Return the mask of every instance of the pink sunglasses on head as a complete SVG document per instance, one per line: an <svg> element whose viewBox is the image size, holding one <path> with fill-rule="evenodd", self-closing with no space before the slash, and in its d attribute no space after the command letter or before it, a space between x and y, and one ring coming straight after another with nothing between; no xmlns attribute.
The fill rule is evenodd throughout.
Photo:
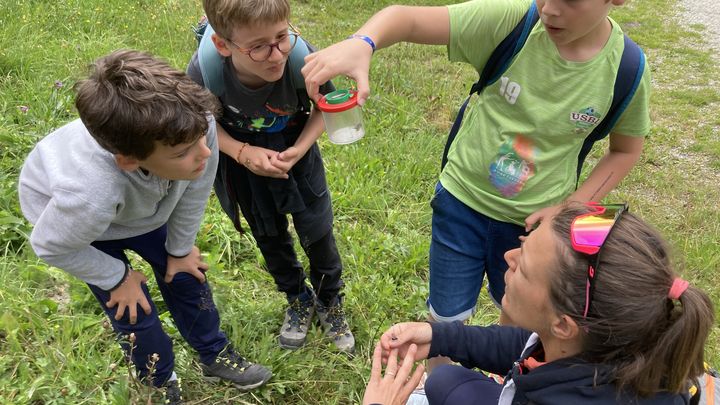
<svg viewBox="0 0 720 405"><path fill-rule="evenodd" d="M592 202L586 205L595 211L577 216L572 222L570 227L571 241L573 249L588 256L589 263L586 287L585 307L582 318L586 318L589 310L594 290L594 281L597 270L599 264L600 252L611 231L624 212L628 210L628 204L600 204Z"/></svg>

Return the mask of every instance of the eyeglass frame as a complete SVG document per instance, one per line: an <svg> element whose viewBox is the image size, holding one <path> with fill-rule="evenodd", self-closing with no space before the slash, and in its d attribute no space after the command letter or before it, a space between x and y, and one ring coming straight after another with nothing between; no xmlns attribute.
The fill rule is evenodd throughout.
<svg viewBox="0 0 720 405"><path fill-rule="evenodd" d="M617 204L601 204L594 202L590 202L585 205L596 210L594 211L579 215L572 220L570 227L570 237L573 250L586 256L589 262L586 283L586 287L585 308L583 312L583 319L586 319L588 313L592 302L595 284L595 278L600 262L600 254L612 231L624 212L628 211L629 207L627 203ZM575 241L574 227L577 220L583 218L602 215L606 212L608 207L619 207L611 225L603 241L600 246L581 245Z"/></svg>
<svg viewBox="0 0 720 405"><path fill-rule="evenodd" d="M288 22L289 28L288 33L288 37L293 36L295 37L295 41L292 44L291 48L286 52L282 51L279 47L279 45L283 40L272 43L255 46L251 48L243 48L237 44L232 40L226 37L225 40L232 44L240 52L246 55L253 61L259 63L264 62L268 60L272 54L273 48L278 50L282 55L288 55L294 48L297 44L297 42L301 35L300 31L293 26L292 23ZM257 60L252 57L251 54L253 50L262 47L268 46L270 50L265 58L261 60Z"/></svg>

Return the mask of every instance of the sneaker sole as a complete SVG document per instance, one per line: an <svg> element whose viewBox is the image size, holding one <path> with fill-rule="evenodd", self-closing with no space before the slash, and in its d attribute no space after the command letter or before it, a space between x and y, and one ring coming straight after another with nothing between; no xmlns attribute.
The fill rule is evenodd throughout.
<svg viewBox="0 0 720 405"><path fill-rule="evenodd" d="M342 349L338 347L332 342L333 346L336 348L339 353L342 353L347 355L352 356L355 354L355 345L351 346L353 347L349 349ZM322 330L323 330L323 334L324 338L329 340L333 340L333 339L325 335L324 334L325 329L324 328L321 321L318 317L314 322L316 326Z"/></svg>
<svg viewBox="0 0 720 405"><path fill-rule="evenodd" d="M282 349L294 351L299 349L304 345L299 346L287 345L288 344L279 343L279 347Z"/></svg>
<svg viewBox="0 0 720 405"><path fill-rule="evenodd" d="M281 337L278 337L278 343L280 348L290 350L296 350L304 346L307 340L303 340L297 343L290 343L286 341L284 342Z"/></svg>
<svg viewBox="0 0 720 405"><path fill-rule="evenodd" d="M238 383L230 382L233 386L239 390L244 392L252 390L261 386L268 382L272 377L272 372L267 377L260 381L259 382L247 385L241 385ZM203 379L211 382L228 381L222 379L219 377L214 377L204 376Z"/></svg>

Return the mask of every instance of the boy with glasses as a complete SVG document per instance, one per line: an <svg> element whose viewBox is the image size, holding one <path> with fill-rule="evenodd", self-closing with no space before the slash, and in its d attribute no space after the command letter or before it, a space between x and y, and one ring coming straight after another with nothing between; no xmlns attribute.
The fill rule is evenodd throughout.
<svg viewBox="0 0 720 405"><path fill-rule="evenodd" d="M287 0L270 0L257 2L245 0L204 0L203 4L208 20L215 31L211 37L217 51L223 58L223 91L218 95L223 108L223 114L217 127L221 154L215 189L221 204L237 229L241 231L239 213L245 218L279 291L285 293L289 304L279 336L279 343L282 348L295 349L303 345L315 311L327 335L341 352L354 351L354 338L346 321L342 305L342 265L332 230L333 214L322 161L316 141L324 129L321 115L313 109L309 98L301 83L296 83L291 70L302 66L290 66L288 57L294 46L307 46L288 22L290 8ZM311 287L307 285L304 269L297 258L288 228L287 214L292 215L294 227L309 261ZM197 52L190 62L188 73L196 82L205 85ZM335 89L328 81L319 89L323 94Z"/></svg>
<svg viewBox="0 0 720 405"><path fill-rule="evenodd" d="M165 390L166 403L182 404L179 384L174 368L173 342L165 332L147 287L147 279L142 272L134 270L125 252L134 251L151 265L158 288L179 332L199 355L204 376L209 379L223 379L246 391L260 386L271 378L271 372L264 367L247 361L235 351L224 333L219 329L220 321L205 274L208 268L194 243L211 189L219 156L214 115L218 106L213 96L180 71L145 53L128 50L115 52L96 61L89 78L78 83L75 103L80 117L48 135L35 146L23 165L18 188L22 212L34 226L30 239L34 252L49 264L61 268L86 283L111 321L116 334L128 340L123 345L143 380Z"/></svg>

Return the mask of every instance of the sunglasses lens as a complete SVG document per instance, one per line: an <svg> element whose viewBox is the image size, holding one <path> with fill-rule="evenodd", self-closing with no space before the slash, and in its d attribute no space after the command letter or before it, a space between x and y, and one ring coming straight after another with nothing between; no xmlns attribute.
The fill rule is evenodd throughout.
<svg viewBox="0 0 720 405"><path fill-rule="evenodd" d="M574 244L583 246L600 248L605 241L611 229L620 213L625 210L625 205L607 205L604 212L593 215L577 218L573 223L572 230Z"/></svg>

